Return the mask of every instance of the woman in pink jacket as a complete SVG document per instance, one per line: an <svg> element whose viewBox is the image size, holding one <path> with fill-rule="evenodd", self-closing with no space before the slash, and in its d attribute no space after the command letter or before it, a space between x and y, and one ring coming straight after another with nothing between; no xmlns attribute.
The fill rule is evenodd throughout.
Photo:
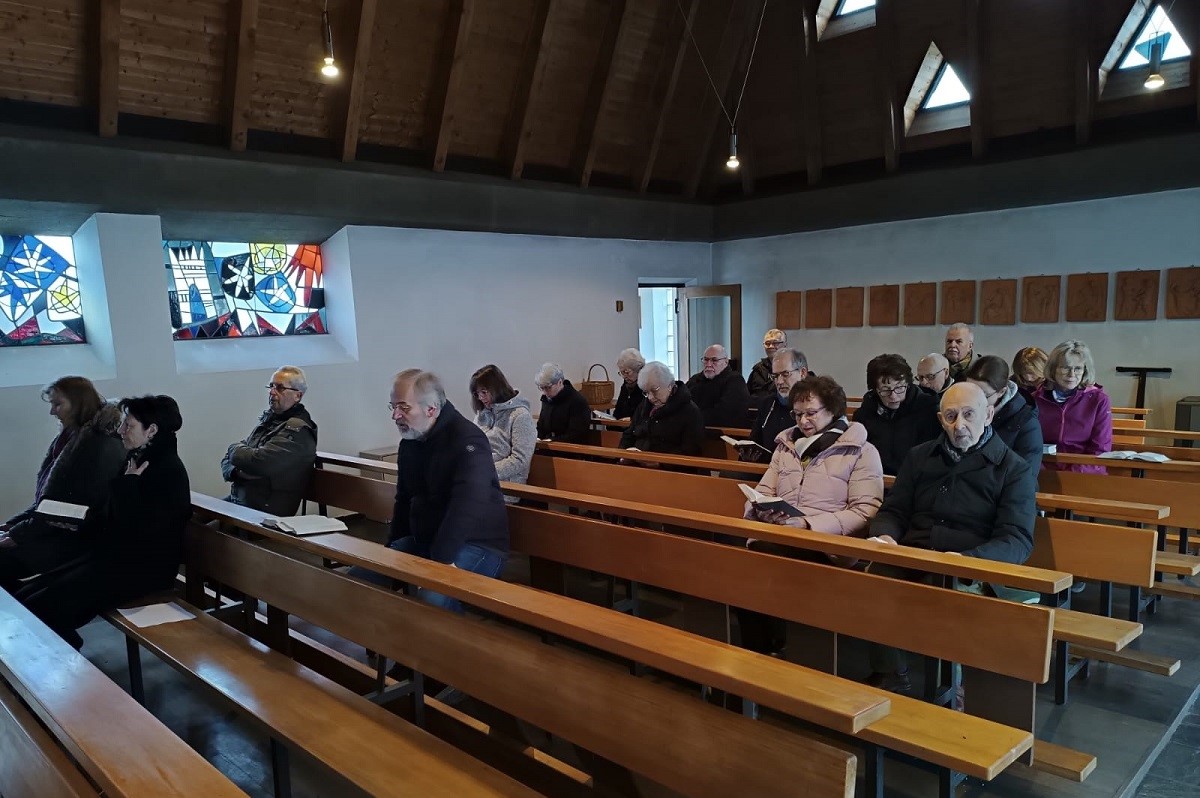
<svg viewBox="0 0 1200 798"><path fill-rule="evenodd" d="M843 388L830 377L810 375L792 387L788 398L796 425L779 433L769 467L756 489L762 494L782 498L804 514L794 517L746 505L745 518L832 534L865 537L883 498L883 470L879 453L868 440L865 426L845 419L846 397ZM781 624L766 616L746 610L737 610L744 647L767 654L781 647ZM751 540L746 545L758 551L827 563L829 559L818 553Z"/></svg>
<svg viewBox="0 0 1200 798"><path fill-rule="evenodd" d="M1049 355L1045 371L1045 382L1034 394L1045 444L1055 444L1058 453L1078 453L1094 455L1112 450L1112 415L1110 399L1101 386L1095 382L1095 366L1090 350L1081 341L1069 340L1058 345ZM1043 468L1106 474L1102 466L1056 464L1043 461Z"/></svg>

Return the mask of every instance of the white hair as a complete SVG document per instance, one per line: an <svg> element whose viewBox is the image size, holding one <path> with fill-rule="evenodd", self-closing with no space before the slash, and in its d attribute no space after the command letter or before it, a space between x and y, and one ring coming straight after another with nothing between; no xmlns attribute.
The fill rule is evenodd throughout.
<svg viewBox="0 0 1200 798"><path fill-rule="evenodd" d="M556 363L548 362L543 364L535 375L534 380L535 384L540 388L549 386L557 382L563 381L565 377L562 367Z"/></svg>
<svg viewBox="0 0 1200 798"><path fill-rule="evenodd" d="M414 368L399 372L394 379L395 384L406 384L411 385L413 399L425 407L441 408L446 402L445 390L439 378L434 373Z"/></svg>
<svg viewBox="0 0 1200 798"><path fill-rule="evenodd" d="M640 369L645 366L646 362L644 357L638 349L634 348L627 348L620 353L617 359L616 364L618 369Z"/></svg>
<svg viewBox="0 0 1200 798"><path fill-rule="evenodd" d="M637 385L644 391L650 383L657 383L656 387L662 388L675 382L674 374L665 363L658 361L650 361L643 367L638 376Z"/></svg>
<svg viewBox="0 0 1200 798"><path fill-rule="evenodd" d="M306 375L302 369L298 367L290 365L285 365L278 368L275 373L283 375L287 383L287 386L301 393L305 393L307 389Z"/></svg>

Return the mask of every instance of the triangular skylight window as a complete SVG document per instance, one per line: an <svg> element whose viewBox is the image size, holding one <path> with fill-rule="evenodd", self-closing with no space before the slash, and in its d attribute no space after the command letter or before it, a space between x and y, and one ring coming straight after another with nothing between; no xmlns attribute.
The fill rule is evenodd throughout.
<svg viewBox="0 0 1200 798"><path fill-rule="evenodd" d="M842 0L836 11L835 16L844 16L876 7L876 0Z"/></svg>
<svg viewBox="0 0 1200 798"><path fill-rule="evenodd" d="M1162 62L1188 58L1192 53L1161 5L1155 5L1118 67L1119 71L1147 66L1150 62L1151 47L1156 43L1162 42L1163 46Z"/></svg>
<svg viewBox="0 0 1200 798"><path fill-rule="evenodd" d="M928 110L948 107L968 103L972 97L949 63L944 62L921 108Z"/></svg>

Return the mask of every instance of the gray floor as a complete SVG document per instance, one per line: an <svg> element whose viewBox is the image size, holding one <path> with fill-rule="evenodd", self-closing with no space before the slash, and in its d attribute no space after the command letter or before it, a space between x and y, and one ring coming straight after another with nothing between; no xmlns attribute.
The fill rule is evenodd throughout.
<svg viewBox="0 0 1200 798"><path fill-rule="evenodd" d="M1016 766L988 785L969 784L960 789L960 796L997 796L1029 798L1040 796L1092 797L1131 796L1159 798L1200 795L1200 712L1194 704L1200 673L1200 604L1173 600L1163 605L1155 615L1143 617L1147 631L1133 647L1180 657L1184 665L1174 677L1165 678L1105 664L1094 664L1089 681L1073 683L1070 705L1056 708L1049 685L1039 688L1038 738L1095 754L1100 762L1095 772L1081 785ZM192 688L186 680L148 654L143 654L148 706L167 725L252 796L272 796L272 782L266 735L216 700ZM117 632L101 621L84 629L84 654L124 686L128 686L123 640ZM296 797L353 795L357 792L318 765L293 757L293 787ZM936 795L936 777L915 767L888 762L887 796ZM670 594L643 591L644 616L671 624L680 618L680 601ZM572 580L571 593L589 600L602 600L606 582L578 572ZM642 798L658 798L670 794L658 787L639 782ZM505 578L522 580L526 570L519 558L508 567ZM1085 610L1097 599L1093 588L1076 597L1077 606ZM569 745L554 743L552 752L568 761L573 759ZM545 745L546 739L531 730L529 743ZM362 650L347 644L342 650L358 655Z"/></svg>

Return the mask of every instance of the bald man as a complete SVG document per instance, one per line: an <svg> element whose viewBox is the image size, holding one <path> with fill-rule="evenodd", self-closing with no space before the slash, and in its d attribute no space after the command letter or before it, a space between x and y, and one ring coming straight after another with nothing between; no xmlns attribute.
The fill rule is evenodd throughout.
<svg viewBox="0 0 1200 798"><path fill-rule="evenodd" d="M736 370L729 367L729 360L725 347L719 344L713 344L704 351L702 359L702 371L692 376L686 384L693 401L700 408L706 427L748 428L751 402L745 379Z"/></svg>
<svg viewBox="0 0 1200 798"><path fill-rule="evenodd" d="M949 374L949 362L946 357L938 353L931 353L920 359L918 363L916 374L916 380L919 385L940 397L955 381Z"/></svg>

